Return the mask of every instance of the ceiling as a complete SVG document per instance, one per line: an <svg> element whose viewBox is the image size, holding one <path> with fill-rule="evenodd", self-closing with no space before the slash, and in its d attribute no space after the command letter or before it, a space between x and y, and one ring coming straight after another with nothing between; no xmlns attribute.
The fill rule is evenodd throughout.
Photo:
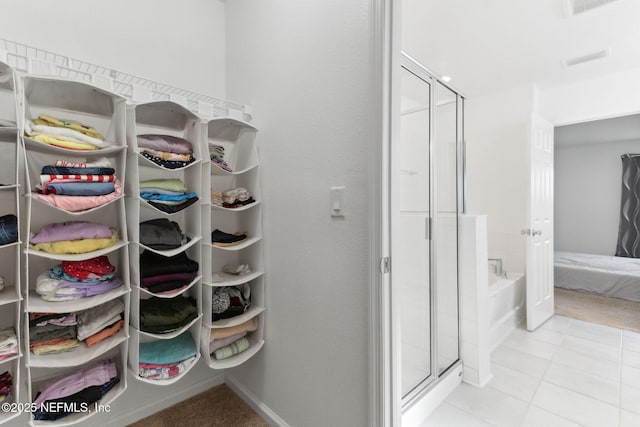
<svg viewBox="0 0 640 427"><path fill-rule="evenodd" d="M640 67L640 0L618 0L572 16L567 9L567 0L402 0L402 44L405 51L438 75L448 75L452 77L450 84L469 97L476 96L531 82L538 84L541 88L564 84ZM585 55L606 48L611 49L608 57L570 67L563 65L567 59Z"/></svg>

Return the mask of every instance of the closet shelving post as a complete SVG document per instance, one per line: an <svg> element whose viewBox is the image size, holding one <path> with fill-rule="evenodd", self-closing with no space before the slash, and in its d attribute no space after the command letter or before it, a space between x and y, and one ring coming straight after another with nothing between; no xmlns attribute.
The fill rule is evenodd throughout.
<svg viewBox="0 0 640 427"><path fill-rule="evenodd" d="M0 151L7 161L7 165L0 169L0 215L14 214L18 219L18 230L20 230L19 181L18 161L22 157L18 136L17 109L18 105L17 90L17 79L16 74L10 66L0 62ZM21 311L21 262L20 241L0 245L0 275L4 280L4 288L0 293L0 329L14 328L18 344L18 353L14 356L7 357L0 362L0 373L7 371L13 376L13 384L11 392L12 401L18 401L20 393L20 363L22 356L20 319ZM16 412L0 412L0 424L7 422L20 414ZM22 239L22 233L17 236Z"/></svg>
<svg viewBox="0 0 640 427"><path fill-rule="evenodd" d="M131 336L129 366L133 376L140 381L156 385L167 385L177 382L200 360L200 354L197 350L196 359L184 371L173 377L162 379L148 379L139 375L139 352L141 343L174 338L182 334L190 334L197 349L202 317L201 291L202 281L202 251L201 244L202 236L201 201L203 196L202 175L202 125L199 117L181 105L170 101L157 101L129 106L127 132L129 165L127 185L127 221L132 243L131 254L132 296L130 332ZM168 293L154 293L142 288L140 256L146 250L168 258L183 253L190 259L197 262L199 266L198 274L192 282L174 292ZM198 317L178 330L170 333L159 334L142 331L140 327L140 300L152 298L180 298L184 296L193 298L197 301ZM192 144L195 161L183 167L168 169L141 155L137 135L169 135L187 140ZM140 183L151 179L181 179L188 191L197 193L199 201L177 212L169 213L154 207L140 196ZM143 244L140 239L140 223L155 219L166 219L177 223L189 241L178 248L166 250L157 250Z"/></svg>
<svg viewBox="0 0 640 427"><path fill-rule="evenodd" d="M22 112L23 124L42 115L75 121L95 128L110 146L95 150L75 150L44 144L26 136L22 137L26 166L24 195L27 203L27 231L37 233L45 225L70 221L85 221L106 225L117 231L119 237L113 246L81 254L58 254L41 251L30 247L25 236L25 271L24 290L26 298L25 309L25 361L30 402L34 399L39 386L53 379L61 378L101 360L114 359L120 382L103 396L99 403L104 405L109 404L122 394L127 387L126 365L129 339L127 327L95 346L89 347L83 342L73 351L58 354L34 355L29 350L29 313L67 313L93 309L107 302L118 299L124 304L124 323L128 324L130 294L128 245L124 198L122 194L105 203L83 211L72 211L36 197L33 192L40 180L43 166L54 165L57 160L82 163L100 161L109 163L115 170L115 175L124 188L127 155L126 148L126 102L123 97L89 84L52 77L27 75L22 78ZM35 291L38 276L47 273L51 267L63 261L81 261L105 255L115 268L116 276L124 281L123 285L103 294L66 301L46 301ZM31 425L71 425L85 420L96 412L90 411L85 413L75 413L55 421L42 421L31 419ZM24 129L20 129L20 134L24 135Z"/></svg>
<svg viewBox="0 0 640 427"><path fill-rule="evenodd" d="M203 215L203 258L206 264L204 269L203 300L204 317L201 339L201 352L206 363L213 369L225 369L240 365L257 353L264 344L263 318L265 309L264 302L264 270L262 240L262 216L259 159L256 144L257 129L249 123L233 118L215 118L208 121L205 131L207 156L216 145L224 148L224 160L228 165L230 170L221 167L215 162L209 160L205 163L203 180L207 187L207 194L240 188L247 189L256 202L241 207L231 208L215 205L209 197ZM237 326L255 317L259 318L258 330L249 333L250 348L227 359L217 360L209 351L210 336L212 329ZM251 307L242 314L230 318L212 321L212 297L217 287L236 286L249 283L251 295ZM247 234L247 238L235 246L213 246L211 232L217 229L230 234L241 232ZM247 264L252 272L244 275L229 274L223 271L223 266Z"/></svg>

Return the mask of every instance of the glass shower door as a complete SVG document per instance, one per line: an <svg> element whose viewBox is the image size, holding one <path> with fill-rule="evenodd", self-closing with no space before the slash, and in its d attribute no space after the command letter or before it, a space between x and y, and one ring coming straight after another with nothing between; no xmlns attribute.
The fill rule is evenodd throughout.
<svg viewBox="0 0 640 427"><path fill-rule="evenodd" d="M401 69L401 98L400 137L394 150L396 157L393 161L395 181L392 185L394 193L392 197L392 247L394 263L392 270L392 281L398 288L398 304L400 321L401 381L402 397L406 396L432 378L431 293L431 245L430 234L431 198L430 187L431 181L430 158L431 126L430 119L431 84L405 68Z"/></svg>
<svg viewBox="0 0 640 427"><path fill-rule="evenodd" d="M435 284L435 308L438 376L440 375L459 359L458 267L458 173L457 169L459 121L458 117L461 110L457 94L437 81L434 92L435 104L435 123L433 147L434 151L435 176L434 237L436 243L435 258L436 279Z"/></svg>

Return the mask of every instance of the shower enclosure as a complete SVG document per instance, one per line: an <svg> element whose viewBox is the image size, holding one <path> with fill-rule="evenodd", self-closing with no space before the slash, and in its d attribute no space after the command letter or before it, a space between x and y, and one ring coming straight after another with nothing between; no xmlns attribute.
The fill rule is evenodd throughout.
<svg viewBox="0 0 640 427"><path fill-rule="evenodd" d="M459 362L458 245L458 218L462 208L462 136L464 99L437 79L425 68L407 56L403 56L396 94L400 94L392 127L390 191L391 279L393 347L396 358L393 369L396 394L400 393L403 408L419 399Z"/></svg>

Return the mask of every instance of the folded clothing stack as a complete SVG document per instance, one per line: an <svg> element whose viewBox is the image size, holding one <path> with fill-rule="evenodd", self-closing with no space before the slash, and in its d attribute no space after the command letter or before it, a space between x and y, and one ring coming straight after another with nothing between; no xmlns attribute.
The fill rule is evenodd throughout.
<svg viewBox="0 0 640 427"><path fill-rule="evenodd" d="M73 350L79 346L82 340L88 347L92 347L118 333L124 326L124 314L125 304L119 300L112 300L104 304L76 313L29 313L29 321L30 349L35 355L55 354Z"/></svg>
<svg viewBox="0 0 640 427"><path fill-rule="evenodd" d="M120 300L112 300L98 306L78 313L77 339L81 341L84 341L88 347L93 347L106 339L115 335L124 327L124 316L125 304Z"/></svg>
<svg viewBox="0 0 640 427"><path fill-rule="evenodd" d="M122 195L122 187L120 182L114 175L115 171L108 159L102 158L89 163L73 163L61 160L57 160L53 165L47 165L42 168L39 183L32 194L37 199L56 207L72 212L78 212L101 206L114 200Z"/></svg>
<svg viewBox="0 0 640 427"><path fill-rule="evenodd" d="M159 334L170 333L176 331L190 323L199 316L195 298L188 296L178 296L174 298L159 298L155 297L140 300L140 330L151 333Z"/></svg>
<svg viewBox="0 0 640 427"><path fill-rule="evenodd" d="M114 360L104 360L85 368L43 384L39 387L33 402L38 408L34 413L34 419L50 421L59 419L71 414L74 407L80 408L83 404L89 406L97 402L108 392L120 382ZM42 408L53 408L52 412L43 411ZM43 406L45 402L49 403Z"/></svg>
<svg viewBox="0 0 640 427"><path fill-rule="evenodd" d="M140 255L140 273L141 281L140 286L150 292L158 294L171 294L190 284L198 276L199 265L196 261L192 260L183 252L177 255L170 257L166 257L147 250Z"/></svg>
<svg viewBox="0 0 640 427"><path fill-rule="evenodd" d="M36 279L36 291L44 301L66 301L103 294L124 285L124 281L115 277L115 268L106 256L101 256L81 261L65 261L50 268L48 272L41 273Z"/></svg>
<svg viewBox="0 0 640 427"><path fill-rule="evenodd" d="M251 301L250 286L248 283L243 285L223 287L215 287L212 296L212 321L234 317L243 313L251 307Z"/></svg>
<svg viewBox="0 0 640 427"><path fill-rule="evenodd" d="M169 220L165 218L158 218L140 223L140 243L155 250L168 250L177 248L189 242L190 238L183 234L181 229L178 223Z"/></svg>
<svg viewBox="0 0 640 427"><path fill-rule="evenodd" d="M140 343L139 354L139 376L147 379L156 380L170 379L183 373L194 363L197 358L197 350L192 336L187 332L170 339Z"/></svg>
<svg viewBox="0 0 640 427"><path fill-rule="evenodd" d="M108 227L104 225L83 221L69 221L69 222L49 224L45 226L37 233L30 233L29 241L31 249L50 253L61 254L79 254L86 253L110 247L114 245L120 239L117 230Z"/></svg>
<svg viewBox="0 0 640 427"><path fill-rule="evenodd" d="M74 350L79 347L76 330L77 321L75 313L29 313L29 349L36 355L56 354Z"/></svg>
<svg viewBox="0 0 640 427"><path fill-rule="evenodd" d="M229 189L221 192L215 191L211 193L211 200L213 205L226 208L233 209L242 207L255 202L255 200L249 192L249 191L240 187L239 188Z"/></svg>
<svg viewBox="0 0 640 427"><path fill-rule="evenodd" d="M147 134L137 136L138 151L141 155L160 166L169 169L175 169L182 168L192 163L196 160L193 155L192 143L182 138L168 135L159 135Z"/></svg>
<svg viewBox="0 0 640 427"><path fill-rule="evenodd" d="M231 168L224 159L225 151L224 147L219 145L214 144L210 144L209 147L210 157L211 163L229 172L233 172Z"/></svg>
<svg viewBox="0 0 640 427"><path fill-rule="evenodd" d="M14 356L18 354L18 343L15 331L13 327L0 330L0 361L1 361Z"/></svg>
<svg viewBox="0 0 640 427"><path fill-rule="evenodd" d="M185 184L179 179L176 178L172 179L157 179L140 182L140 197L146 201L151 205L164 212L169 213L175 213L193 204L198 201L198 195L194 192L188 192Z"/></svg>
<svg viewBox="0 0 640 427"><path fill-rule="evenodd" d="M13 383L13 375L8 371L4 371L0 376L0 403L6 403L10 402L12 397L11 395Z"/></svg>
<svg viewBox="0 0 640 427"><path fill-rule="evenodd" d="M77 122L57 118L42 114L37 119L29 120L25 125L25 134L32 139L39 142L57 147L75 150L97 150L111 146L105 140L105 139L95 128L87 126Z"/></svg>
<svg viewBox="0 0 640 427"><path fill-rule="evenodd" d="M259 325L259 321L257 316L239 325L223 328L212 328L210 333L209 348L210 354L217 360L229 358L246 350L251 346L247 336L249 332L256 331Z"/></svg>
<svg viewBox="0 0 640 427"><path fill-rule="evenodd" d="M0 216L0 245L10 244L18 241L18 236L17 219L16 215L12 214Z"/></svg>
<svg viewBox="0 0 640 427"><path fill-rule="evenodd" d="M211 234L212 244L219 247L225 247L234 246L239 244L248 237L246 233L240 233L232 234L224 232L216 228Z"/></svg>

